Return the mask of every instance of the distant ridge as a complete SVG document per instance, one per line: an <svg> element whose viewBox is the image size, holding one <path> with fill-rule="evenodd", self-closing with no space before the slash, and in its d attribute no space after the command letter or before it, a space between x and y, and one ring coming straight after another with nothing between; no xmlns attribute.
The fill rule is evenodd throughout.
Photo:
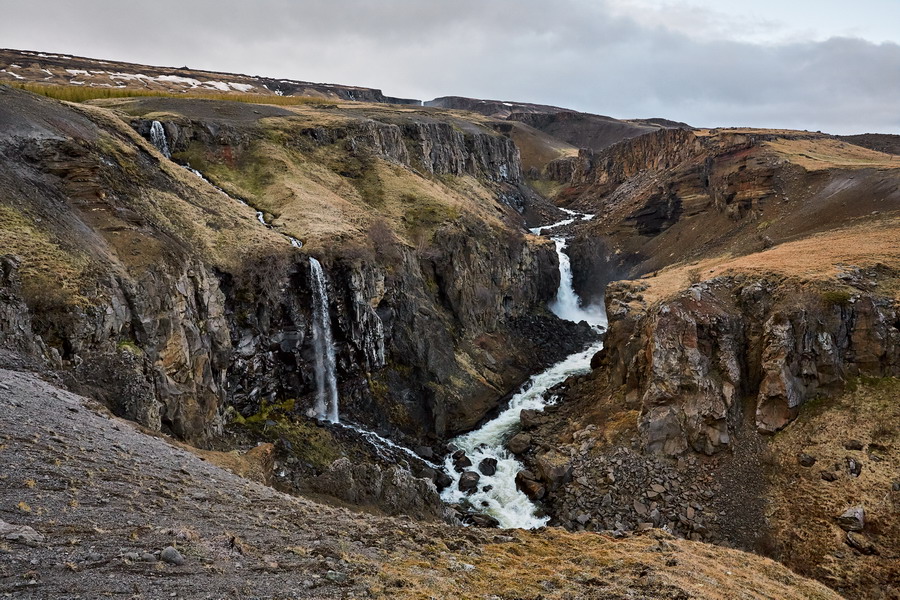
<svg viewBox="0 0 900 600"><path fill-rule="evenodd" d="M142 65L134 63L105 60L69 55L10 49L0 49L0 83L39 83L55 85L72 85L121 89L137 89L180 93L194 91L226 93L249 93L267 95L306 96L380 103L420 105L419 100L385 96L379 89L219 72L184 67L178 68Z"/></svg>

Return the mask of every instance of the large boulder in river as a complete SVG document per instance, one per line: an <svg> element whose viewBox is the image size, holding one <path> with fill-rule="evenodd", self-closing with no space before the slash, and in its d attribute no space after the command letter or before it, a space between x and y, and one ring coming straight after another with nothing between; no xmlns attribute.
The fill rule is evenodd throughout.
<svg viewBox="0 0 900 600"><path fill-rule="evenodd" d="M472 466L473 464L470 458L466 455L464 450L458 450L453 453L452 457L454 468L457 472L463 472L467 468Z"/></svg>
<svg viewBox="0 0 900 600"><path fill-rule="evenodd" d="M491 476L495 474L497 469L498 460L495 458L486 458L479 462L478 469L483 475L487 476Z"/></svg>
<svg viewBox="0 0 900 600"><path fill-rule="evenodd" d="M468 493L474 492L477 488L480 476L476 471L466 471L461 476L458 485L458 490Z"/></svg>

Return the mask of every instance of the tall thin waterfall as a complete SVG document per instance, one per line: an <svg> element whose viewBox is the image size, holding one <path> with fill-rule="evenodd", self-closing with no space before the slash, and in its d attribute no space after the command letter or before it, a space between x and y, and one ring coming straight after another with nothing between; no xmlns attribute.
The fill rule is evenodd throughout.
<svg viewBox="0 0 900 600"><path fill-rule="evenodd" d="M167 158L171 158L171 154L167 142L165 131L162 125L159 121L154 120L151 124L150 135L150 142Z"/></svg>
<svg viewBox="0 0 900 600"><path fill-rule="evenodd" d="M316 354L315 364L317 388L317 396L315 409L316 417L336 423L339 421L335 350L332 336L327 283L321 264L315 258L310 257L310 265L311 281L313 296L313 342Z"/></svg>

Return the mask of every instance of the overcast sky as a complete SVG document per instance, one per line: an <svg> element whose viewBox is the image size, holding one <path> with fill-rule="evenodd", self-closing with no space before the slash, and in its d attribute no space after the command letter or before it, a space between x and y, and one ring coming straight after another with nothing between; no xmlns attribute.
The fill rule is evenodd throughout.
<svg viewBox="0 0 900 600"><path fill-rule="evenodd" d="M900 133L900 0L437 0L157 0L141 3L123 0L0 0L0 46L171 66L181 66L382 88L387 95L426 99L446 95L546 103L618 117L666 117L699 126L739 125L823 130L841 134L874 131Z"/></svg>

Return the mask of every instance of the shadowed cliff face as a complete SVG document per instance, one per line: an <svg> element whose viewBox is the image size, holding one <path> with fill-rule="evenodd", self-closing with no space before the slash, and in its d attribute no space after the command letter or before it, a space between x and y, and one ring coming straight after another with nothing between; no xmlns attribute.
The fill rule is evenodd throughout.
<svg viewBox="0 0 900 600"><path fill-rule="evenodd" d="M5 262L4 328L29 332L14 350L54 363L77 389L102 399L119 414L198 442L217 432L226 403L248 417L270 403L295 398L298 414L311 406L315 390L312 361L308 250L323 260L330 294L343 409L352 419L424 440L436 440L474 425L533 369L557 358L579 340L543 309L556 287L556 257L552 245L524 234L517 211L536 198L523 187L516 146L487 127L436 114L418 115L383 109L314 109L295 111L255 105L158 99L116 104L120 109L161 120L175 158L202 170L231 196L158 154L139 134L147 134L151 118L137 118L129 125L102 108L68 105L4 88L0 121L9 124L0 140L3 253L17 257ZM31 317L11 318L24 302ZM294 249L284 233L303 241L303 250Z"/></svg>

